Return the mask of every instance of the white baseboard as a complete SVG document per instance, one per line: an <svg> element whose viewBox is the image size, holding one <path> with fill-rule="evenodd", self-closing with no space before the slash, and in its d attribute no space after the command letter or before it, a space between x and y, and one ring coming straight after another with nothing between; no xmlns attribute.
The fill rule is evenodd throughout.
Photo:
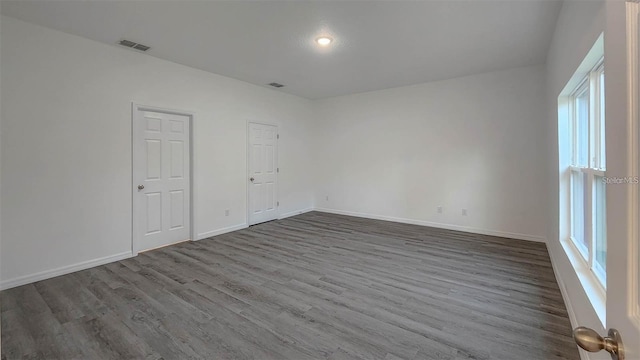
<svg viewBox="0 0 640 360"><path fill-rule="evenodd" d="M546 243L546 238L541 236L517 233L489 230L465 226L447 224L418 220L379 215L347 211L323 208L315 208L316 211L351 216L366 218L396 222L417 225L432 227L451 230L486 235L532 241Z"/></svg>
<svg viewBox="0 0 640 360"><path fill-rule="evenodd" d="M195 241L200 240L211 237L235 231L244 229L248 227L249 226L245 223L241 223L243 224L240 224L224 228L210 231L203 233L201 233L197 235Z"/></svg>
<svg viewBox="0 0 640 360"><path fill-rule="evenodd" d="M304 209L280 214L279 219L283 219L312 211L316 211L351 216L405 223L480 234L518 239L541 242L545 242L544 237L515 233L487 230L463 226L437 223L424 221L362 213L330 209L322 208L308 208ZM3 290L58 276L125 259L134 256L130 251L66 266L51 270L44 271L7 280L0 281L0 290ZM243 223L237 225L197 234L195 241L227 233L244 229L248 227L247 223ZM567 302L567 308L571 304Z"/></svg>
<svg viewBox="0 0 640 360"><path fill-rule="evenodd" d="M289 212L282 214L280 214L278 218L279 220L294 216L309 212L314 211L314 208L308 208L306 209Z"/></svg>
<svg viewBox="0 0 640 360"><path fill-rule="evenodd" d="M4 290L15 287L63 275L70 273L87 269L98 266L132 257L131 251L127 251L122 253L82 262L50 270L44 271L7 280L0 281L0 290Z"/></svg>
<svg viewBox="0 0 640 360"><path fill-rule="evenodd" d="M547 249L550 259L555 278L561 293L565 306L567 310L569 319L571 324L571 328L574 329L580 325L578 322L577 317L575 311L564 282L559 275L558 269L556 263L556 259L553 252L549 248L547 245ZM582 349L578 347L579 353L581 360L591 360L589 353Z"/></svg>

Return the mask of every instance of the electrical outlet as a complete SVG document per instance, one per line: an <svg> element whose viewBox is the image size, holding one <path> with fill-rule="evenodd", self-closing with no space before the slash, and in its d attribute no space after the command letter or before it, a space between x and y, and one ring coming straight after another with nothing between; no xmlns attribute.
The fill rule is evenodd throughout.
<svg viewBox="0 0 640 360"><path fill-rule="evenodd" d="M462 209L462 216L467 216L467 209Z"/></svg>
<svg viewBox="0 0 640 360"><path fill-rule="evenodd" d="M443 213L443 208L442 206L438 206L437 209L437 213Z"/></svg>
<svg viewBox="0 0 640 360"><path fill-rule="evenodd" d="M225 216L229 216L230 211L231 210L227 209L225 211Z"/></svg>

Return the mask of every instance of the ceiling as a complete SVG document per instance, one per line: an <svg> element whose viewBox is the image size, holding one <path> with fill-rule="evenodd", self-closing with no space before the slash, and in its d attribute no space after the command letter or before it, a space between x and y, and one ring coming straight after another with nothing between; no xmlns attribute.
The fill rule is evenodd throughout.
<svg viewBox="0 0 640 360"><path fill-rule="evenodd" d="M2 0L1 14L116 46L119 40L128 39L150 46L149 55L263 86L274 81L287 85L277 90L308 98L315 99L426 82L503 69L544 63L561 4L558 0L516 0L383 1L149 1L34 1L28 0L10 1ZM322 48L313 41L320 35L329 35L335 40L328 48Z"/></svg>

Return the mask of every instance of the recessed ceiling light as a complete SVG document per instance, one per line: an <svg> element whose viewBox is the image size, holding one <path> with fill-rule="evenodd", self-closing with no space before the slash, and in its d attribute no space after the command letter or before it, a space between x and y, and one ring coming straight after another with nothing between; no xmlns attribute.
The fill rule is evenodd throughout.
<svg viewBox="0 0 640 360"><path fill-rule="evenodd" d="M316 42L321 46L328 46L333 40L332 38L325 36L324 36L316 39Z"/></svg>

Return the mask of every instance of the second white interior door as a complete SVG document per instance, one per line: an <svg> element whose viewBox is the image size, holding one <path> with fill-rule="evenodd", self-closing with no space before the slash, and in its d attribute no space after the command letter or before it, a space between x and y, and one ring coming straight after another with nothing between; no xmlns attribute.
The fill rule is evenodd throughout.
<svg viewBox="0 0 640 360"><path fill-rule="evenodd" d="M248 132L249 144L248 148L249 154L249 180L249 225L251 225L276 219L278 215L277 184L277 147L278 135L277 126L253 123L249 123L248 128Z"/></svg>

